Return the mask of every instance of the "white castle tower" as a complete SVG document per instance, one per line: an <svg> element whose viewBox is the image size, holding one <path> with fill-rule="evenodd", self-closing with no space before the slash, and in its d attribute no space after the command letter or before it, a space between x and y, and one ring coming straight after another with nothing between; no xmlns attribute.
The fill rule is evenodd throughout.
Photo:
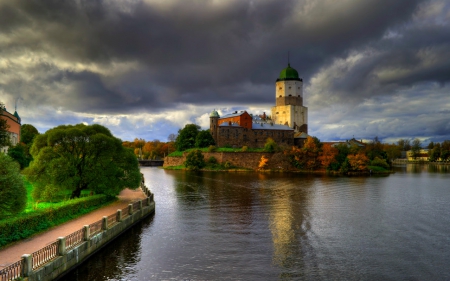
<svg viewBox="0 0 450 281"><path fill-rule="evenodd" d="M276 81L276 105L272 109L272 118L274 123L289 126L297 132L302 132L307 133L308 130L307 125L307 107L303 106L303 82L301 78L299 78L298 72L288 64L288 67L282 70L279 77Z"/></svg>

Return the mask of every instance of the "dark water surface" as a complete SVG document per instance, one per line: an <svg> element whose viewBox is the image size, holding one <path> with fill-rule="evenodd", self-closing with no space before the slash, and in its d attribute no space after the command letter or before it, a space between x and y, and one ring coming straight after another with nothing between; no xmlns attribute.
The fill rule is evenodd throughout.
<svg viewBox="0 0 450 281"><path fill-rule="evenodd" d="M145 176L147 185L155 195L156 207L155 215L143 221L95 255L87 262L64 278L66 280L450 280L450 167L409 165L397 168L395 174L381 177L331 177L275 173L271 174L167 171L157 168L146 167L141 169Z"/></svg>

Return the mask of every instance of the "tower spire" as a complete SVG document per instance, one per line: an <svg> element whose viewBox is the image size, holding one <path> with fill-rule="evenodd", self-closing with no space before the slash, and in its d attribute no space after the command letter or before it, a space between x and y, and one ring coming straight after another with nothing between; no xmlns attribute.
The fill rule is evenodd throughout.
<svg viewBox="0 0 450 281"><path fill-rule="evenodd" d="M288 51L288 66L290 66L290 51Z"/></svg>

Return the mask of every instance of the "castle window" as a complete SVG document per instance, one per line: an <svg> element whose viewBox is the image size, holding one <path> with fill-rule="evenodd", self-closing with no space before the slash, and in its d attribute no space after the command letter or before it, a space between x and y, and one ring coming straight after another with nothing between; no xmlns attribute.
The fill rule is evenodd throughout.
<svg viewBox="0 0 450 281"><path fill-rule="evenodd" d="M291 89L291 87L288 88Z"/></svg>
<svg viewBox="0 0 450 281"><path fill-rule="evenodd" d="M282 87L279 87L279 90L282 90Z"/></svg>
<svg viewBox="0 0 450 281"><path fill-rule="evenodd" d="M290 93L289 96L292 96Z"/></svg>
<svg viewBox="0 0 450 281"><path fill-rule="evenodd" d="M300 87L297 88L300 89Z"/></svg>
<svg viewBox="0 0 450 281"><path fill-rule="evenodd" d="M297 96L300 97L300 95Z"/></svg>
<svg viewBox="0 0 450 281"><path fill-rule="evenodd" d="M279 112L276 112L276 114L279 114Z"/></svg>

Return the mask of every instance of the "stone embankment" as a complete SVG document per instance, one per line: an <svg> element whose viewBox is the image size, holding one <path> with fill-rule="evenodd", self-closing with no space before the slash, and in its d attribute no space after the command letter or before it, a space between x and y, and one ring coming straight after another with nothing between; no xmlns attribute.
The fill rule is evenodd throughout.
<svg viewBox="0 0 450 281"><path fill-rule="evenodd" d="M268 159L267 165L264 169L277 170L292 170L293 168L290 164L286 156L281 152L277 153L259 152L204 152L203 155L206 162L210 157L214 157L219 163L223 164L227 162L233 166L254 170L258 168L260 162L262 157L264 157ZM177 166L182 165L186 160L187 153L185 152L182 157L167 157L164 159L164 163L163 167Z"/></svg>
<svg viewBox="0 0 450 281"><path fill-rule="evenodd" d="M112 241L132 226L144 218L154 213L155 207L154 196L142 181L141 187L147 197L145 199L137 201L120 210L108 216L104 216L101 220L90 224L64 237L59 237L56 241L33 253L23 255L21 260L11 264L0 270L0 281L18 280L16 279L31 281L48 281L60 278L76 267L100 249Z"/></svg>

